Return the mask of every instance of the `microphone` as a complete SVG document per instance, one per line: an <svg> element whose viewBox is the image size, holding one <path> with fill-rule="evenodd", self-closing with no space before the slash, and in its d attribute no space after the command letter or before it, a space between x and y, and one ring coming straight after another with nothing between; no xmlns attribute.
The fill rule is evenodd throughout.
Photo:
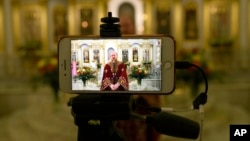
<svg viewBox="0 0 250 141"><path fill-rule="evenodd" d="M175 137L191 139L197 139L199 135L200 129L200 127L198 123L189 119L183 117L168 113L169 112L159 112L152 115L143 116L135 113L131 113L132 117L138 118L144 120L145 120L146 123L154 127L159 133Z"/></svg>

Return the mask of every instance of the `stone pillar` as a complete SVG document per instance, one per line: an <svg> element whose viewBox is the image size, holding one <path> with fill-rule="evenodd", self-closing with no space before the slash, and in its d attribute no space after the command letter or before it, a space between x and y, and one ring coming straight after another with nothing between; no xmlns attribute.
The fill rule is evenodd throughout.
<svg viewBox="0 0 250 141"><path fill-rule="evenodd" d="M240 67L244 68L245 69L249 69L249 63L250 58L248 58L248 53L250 49L250 46L248 44L248 38L249 40L248 33L249 29L248 16L248 9L249 1L247 0L240 0L239 3L240 8L238 9L240 10L239 13L239 39L240 49L239 53L241 54L237 55L241 58L239 58L240 63Z"/></svg>
<svg viewBox="0 0 250 141"><path fill-rule="evenodd" d="M3 13L4 31L4 38L5 42L4 47L4 56L5 72L3 73L8 74L4 76L8 77L9 75L13 75L15 72L14 65L15 67L15 59L14 50L13 35L13 31L12 26L13 28L12 16L11 1L9 0L4 0L3 3Z"/></svg>
<svg viewBox="0 0 250 141"><path fill-rule="evenodd" d="M3 4L4 18L4 25L5 47L6 52L8 55L13 53L13 40L12 36L13 38L12 22L12 18L11 1L9 0L4 0Z"/></svg>

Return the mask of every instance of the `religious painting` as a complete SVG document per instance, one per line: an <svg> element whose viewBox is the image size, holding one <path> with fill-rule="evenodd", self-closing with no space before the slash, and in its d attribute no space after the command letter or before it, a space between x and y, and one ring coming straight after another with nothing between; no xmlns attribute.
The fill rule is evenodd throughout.
<svg viewBox="0 0 250 141"><path fill-rule="evenodd" d="M190 40L194 40L198 39L198 27L197 10L198 6L197 5L195 2L188 2L190 3L186 3L184 7L184 26L183 30L184 28L183 34L185 39Z"/></svg>
<svg viewBox="0 0 250 141"><path fill-rule="evenodd" d="M98 63L100 62L100 58L99 51L98 49L94 49L93 52L93 60Z"/></svg>
<svg viewBox="0 0 250 141"><path fill-rule="evenodd" d="M76 62L77 60L77 52L75 51L73 51L72 54L71 62Z"/></svg>
<svg viewBox="0 0 250 141"><path fill-rule="evenodd" d="M132 52L133 56L133 62L138 62L138 48L134 47L133 50L133 54Z"/></svg>
<svg viewBox="0 0 250 141"><path fill-rule="evenodd" d="M135 27L136 29L135 22L135 11L134 7L131 3L127 2L123 3L122 3L119 8L119 13L118 13L119 15L121 28L122 34L134 34L135 32Z"/></svg>
<svg viewBox="0 0 250 141"><path fill-rule="evenodd" d="M83 53L84 63L89 63L89 50L88 49L84 49Z"/></svg>
<svg viewBox="0 0 250 141"><path fill-rule="evenodd" d="M213 1L210 6L210 30L211 44L212 46L231 45L231 39L230 41L231 32L231 28L230 6L230 2L228 1Z"/></svg>
<svg viewBox="0 0 250 141"><path fill-rule="evenodd" d="M55 6L54 5L53 12L53 16L54 32L54 42L57 42L59 38L63 35L67 35L68 33L68 28L67 11L67 7L63 5L59 4Z"/></svg>
<svg viewBox="0 0 250 141"><path fill-rule="evenodd" d="M169 34L170 36L171 32L171 10L174 5L173 6L173 1L171 0L166 0L162 1L154 1L156 6L155 15L155 21L151 24L156 25L155 29L157 34Z"/></svg>
<svg viewBox="0 0 250 141"><path fill-rule="evenodd" d="M158 33L156 34L171 34L170 22L171 12L169 10L165 10L157 9L156 18L158 22L156 22L157 26L156 32Z"/></svg>
<svg viewBox="0 0 250 141"><path fill-rule="evenodd" d="M122 62L124 62L124 63L128 62L128 49L123 49L122 52Z"/></svg>
<svg viewBox="0 0 250 141"><path fill-rule="evenodd" d="M31 41L36 41L41 39L41 12L38 6L34 5L28 5L30 6L23 5L22 7L23 13L22 11L21 16L22 20L21 25L22 23L21 28L22 26L21 31L22 35L20 35L22 39L26 42ZM21 36L24 35L26 36Z"/></svg>
<svg viewBox="0 0 250 141"><path fill-rule="evenodd" d="M81 35L92 35L93 33L93 24L94 26L93 19L93 10L89 8L83 8L81 9L80 10L80 27Z"/></svg>
<svg viewBox="0 0 250 141"><path fill-rule="evenodd" d="M150 61L149 56L150 58L149 53L150 52L149 49L144 49L143 54L143 62L149 62Z"/></svg>

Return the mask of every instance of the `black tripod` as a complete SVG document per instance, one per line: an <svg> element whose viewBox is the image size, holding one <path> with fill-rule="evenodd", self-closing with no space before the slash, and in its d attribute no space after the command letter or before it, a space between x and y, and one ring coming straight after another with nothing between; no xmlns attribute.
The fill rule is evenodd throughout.
<svg viewBox="0 0 250 141"><path fill-rule="evenodd" d="M129 95L125 96L120 95L116 96L112 95L113 96L107 95L80 95L70 99L69 104L72 108L72 114L74 117L75 124L78 126L78 141L98 141L102 140L115 141L124 141L117 131L114 126L114 120L122 120L129 119L130 115L130 112L132 108L132 102Z"/></svg>
<svg viewBox="0 0 250 141"><path fill-rule="evenodd" d="M139 106L137 102L132 100L130 95L121 95L81 95L71 98L68 104L72 107L72 114L74 117L75 124L78 126L78 141L98 141L102 140L115 141L126 141L119 133L114 124L116 120L125 120L130 119L130 117L136 118L144 121L148 124L152 126L160 133L176 137L186 138L191 139L195 139L199 136L200 128L198 123L194 121L172 114L165 112L160 112L160 109L156 108L152 109L157 112L153 113L155 114L145 116L132 112ZM140 108L144 109L143 107Z"/></svg>
<svg viewBox="0 0 250 141"><path fill-rule="evenodd" d="M114 120L124 120L130 118L130 111L132 108L132 104L130 98L130 96L125 94L121 95L119 94L113 95L106 94L102 95L94 94L90 95L90 94L81 94L75 97L74 97L69 101L68 105L72 107L72 114L74 117L75 124L78 126L78 141L98 141L102 140L115 141L124 141L117 131L114 126ZM107 18L106 16L100 20L105 24L100 24L100 37L121 37L120 25L115 23L119 22L119 18L112 17L112 13L110 11Z"/></svg>

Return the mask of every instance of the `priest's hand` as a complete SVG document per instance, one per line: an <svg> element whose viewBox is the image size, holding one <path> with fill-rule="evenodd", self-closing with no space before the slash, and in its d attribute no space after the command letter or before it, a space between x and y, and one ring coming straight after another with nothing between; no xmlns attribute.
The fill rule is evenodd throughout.
<svg viewBox="0 0 250 141"><path fill-rule="evenodd" d="M111 84L109 87L112 89L110 90L114 90L112 91L116 90L116 88L115 84Z"/></svg>
<svg viewBox="0 0 250 141"><path fill-rule="evenodd" d="M114 85L114 89L117 90L119 88L120 84L121 83L117 83Z"/></svg>
<svg viewBox="0 0 250 141"><path fill-rule="evenodd" d="M111 84L110 86L111 90L115 91L116 90L117 90L120 85L121 84L117 83L115 84Z"/></svg>

